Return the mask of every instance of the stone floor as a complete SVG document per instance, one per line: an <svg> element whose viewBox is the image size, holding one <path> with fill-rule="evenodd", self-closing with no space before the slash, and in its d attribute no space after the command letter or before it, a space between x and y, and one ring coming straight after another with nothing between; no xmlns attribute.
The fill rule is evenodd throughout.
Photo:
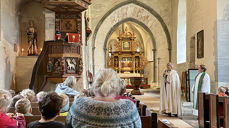
<svg viewBox="0 0 229 128"><path fill-rule="evenodd" d="M166 119L172 123L177 127L184 128L192 128L190 127L196 128L198 127L198 123L197 116L193 116L192 113L192 103L190 102L183 102L182 105L182 116L178 118L174 117L167 117L166 115L162 115L158 114L158 119ZM147 89L143 89L144 95L135 95L133 96L137 98L135 99L139 99L142 102L147 105L148 109L150 110L157 111L155 112L159 113L160 101L160 94L159 90ZM126 90L129 92L132 90Z"/></svg>

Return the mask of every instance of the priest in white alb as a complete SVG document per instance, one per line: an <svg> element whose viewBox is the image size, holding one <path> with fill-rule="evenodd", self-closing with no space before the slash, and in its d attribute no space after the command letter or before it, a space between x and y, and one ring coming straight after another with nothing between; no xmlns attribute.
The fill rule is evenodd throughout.
<svg viewBox="0 0 229 128"><path fill-rule="evenodd" d="M208 74L206 73L206 69L204 65L200 65L198 69L199 72L195 78L195 83L192 88L193 98L193 115L199 116L198 115L198 92L210 93L210 78Z"/></svg>
<svg viewBox="0 0 229 128"><path fill-rule="evenodd" d="M180 81L178 73L174 70L172 69L173 67L172 63L168 63L167 65L167 69L164 73L161 81L160 96L160 113L164 113L168 114L168 116L174 115L175 116L180 116L182 111L181 110L181 88Z"/></svg>

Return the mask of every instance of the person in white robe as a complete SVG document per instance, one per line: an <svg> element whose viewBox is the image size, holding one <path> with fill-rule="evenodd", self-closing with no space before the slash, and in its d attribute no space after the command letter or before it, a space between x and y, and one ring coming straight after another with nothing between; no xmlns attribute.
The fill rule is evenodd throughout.
<svg viewBox="0 0 229 128"><path fill-rule="evenodd" d="M172 113L175 116L181 116L182 111L181 110L181 88L180 81L178 73L174 70L172 69L173 67L172 63L168 63L167 65L167 69L164 73L161 81L160 96L160 112L161 114L164 113L168 114L168 116L171 116Z"/></svg>
<svg viewBox="0 0 229 128"><path fill-rule="evenodd" d="M195 83L192 88L193 98L193 115L199 116L198 115L198 92L210 93L210 78L208 74L207 75L206 70L207 70L204 65L200 65L198 69L199 72L195 78Z"/></svg>

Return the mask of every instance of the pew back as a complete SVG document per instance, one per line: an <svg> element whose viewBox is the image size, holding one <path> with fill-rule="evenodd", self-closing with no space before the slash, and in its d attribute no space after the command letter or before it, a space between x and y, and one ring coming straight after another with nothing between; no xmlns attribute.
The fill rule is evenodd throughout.
<svg viewBox="0 0 229 128"><path fill-rule="evenodd" d="M41 118L41 116L39 115L35 115L33 116L25 116L26 124L28 124L34 121L42 119ZM64 124L66 119L66 116L58 116L55 120L55 121L60 122Z"/></svg>
<svg viewBox="0 0 229 128"><path fill-rule="evenodd" d="M205 93L198 93L198 118L199 126L200 128L204 128L205 124L204 113L204 103L205 105L204 101L205 97Z"/></svg>
<svg viewBox="0 0 229 128"><path fill-rule="evenodd" d="M209 106L210 110L210 127L213 128L218 128L219 126L219 122L218 107L218 103L217 105L218 101L218 95L212 94L210 94Z"/></svg>

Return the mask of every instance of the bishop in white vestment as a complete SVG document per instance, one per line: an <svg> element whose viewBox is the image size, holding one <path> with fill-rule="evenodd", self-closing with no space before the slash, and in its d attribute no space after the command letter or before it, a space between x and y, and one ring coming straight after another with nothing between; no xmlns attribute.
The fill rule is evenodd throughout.
<svg viewBox="0 0 229 128"><path fill-rule="evenodd" d="M178 73L174 70L172 70L173 66L171 63L168 63L167 65L167 69L164 73L161 81L160 96L160 113L174 114L176 116L180 116L181 114L181 88L180 81Z"/></svg>
<svg viewBox="0 0 229 128"><path fill-rule="evenodd" d="M195 83L192 88L193 98L193 115L199 116L198 115L198 92L210 93L210 79L209 75L205 72L206 70L205 66L204 65L200 65L198 69L199 71L199 72L196 77L195 79Z"/></svg>

